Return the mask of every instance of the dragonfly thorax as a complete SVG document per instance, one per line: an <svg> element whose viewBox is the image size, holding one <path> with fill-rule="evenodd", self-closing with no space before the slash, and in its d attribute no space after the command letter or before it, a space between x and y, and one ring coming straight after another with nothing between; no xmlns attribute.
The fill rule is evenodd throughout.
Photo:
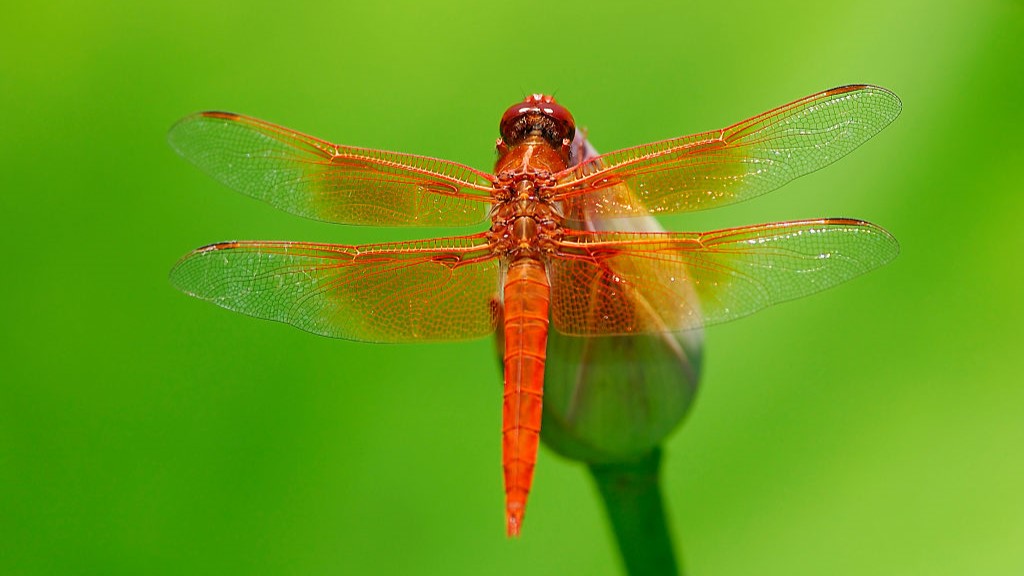
<svg viewBox="0 0 1024 576"><path fill-rule="evenodd" d="M491 214L492 222L490 235L492 251L514 259L521 255L536 255L542 252L553 250L553 239L560 235L564 217L559 207L551 203L546 192L557 183L554 175L567 167L567 155L541 137L533 136L525 139L517 145L503 149L499 147L500 155L495 169L498 179L493 193L498 202Z"/></svg>
<svg viewBox="0 0 1024 576"><path fill-rule="evenodd" d="M492 215L492 224L490 235L493 251L514 258L520 255L535 255L552 249L553 239L559 237L564 216L554 205L535 197L526 194L517 196L497 206Z"/></svg>

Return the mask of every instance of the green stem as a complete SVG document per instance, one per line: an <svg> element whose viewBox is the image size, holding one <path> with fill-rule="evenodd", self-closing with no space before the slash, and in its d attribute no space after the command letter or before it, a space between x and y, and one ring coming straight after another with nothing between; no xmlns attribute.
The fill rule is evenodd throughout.
<svg viewBox="0 0 1024 576"><path fill-rule="evenodd" d="M590 464L589 468L600 492L613 528L627 574L632 575L675 576L680 574L675 557L664 510L659 481L660 449L656 448L650 454L635 462L608 464Z"/></svg>

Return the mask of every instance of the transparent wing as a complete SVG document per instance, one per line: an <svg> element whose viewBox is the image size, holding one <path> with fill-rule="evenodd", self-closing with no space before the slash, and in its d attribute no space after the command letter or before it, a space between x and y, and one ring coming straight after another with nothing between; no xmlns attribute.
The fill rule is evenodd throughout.
<svg viewBox="0 0 1024 576"><path fill-rule="evenodd" d="M427 157L332 144L261 120L224 112L204 112L181 119L169 132L169 142L178 153L229 187L291 213L315 219L346 224L400 226L458 226L478 223L484 220L491 205L492 177L461 164Z"/></svg>
<svg viewBox="0 0 1024 576"><path fill-rule="evenodd" d="M405 243L352 246L290 242L227 242L203 247L185 256L171 271L171 282L187 294L248 315L288 323L307 331L331 337L377 342L431 341L476 338L490 334L496 325L496 302L499 285L499 264L487 246L484 234Z"/></svg>
<svg viewBox="0 0 1024 576"><path fill-rule="evenodd" d="M884 88L864 85L853 85L828 90L780 107L726 128L621 150L590 159L557 175L561 183L550 190L555 200L576 199L588 213L598 216L633 216L651 213L674 213L713 208L755 197L773 190L796 178L821 168L839 159L876 134L900 114L901 104L897 96Z"/></svg>
<svg viewBox="0 0 1024 576"><path fill-rule="evenodd" d="M893 260L899 250L897 242L886 230L866 222L841 218L768 224L701 233L569 232L559 244L559 253L547 262L552 288L552 322L560 332L577 335L623 334L683 330L739 318L773 304L797 298L831 287Z"/></svg>

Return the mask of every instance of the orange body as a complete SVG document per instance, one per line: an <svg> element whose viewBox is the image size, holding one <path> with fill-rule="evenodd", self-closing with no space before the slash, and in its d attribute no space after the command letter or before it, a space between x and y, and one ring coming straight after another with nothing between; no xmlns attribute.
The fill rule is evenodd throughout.
<svg viewBox="0 0 1024 576"><path fill-rule="evenodd" d="M502 120L502 139L498 144L499 157L494 171L499 175L499 195L506 195L505 203L492 213L491 234L505 255L503 261L506 271L503 289L504 325L503 465L505 482L507 535L515 537L519 534L532 481L540 436L545 363L549 318L550 290L546 271L542 259L551 251L551 241L561 233L562 216L553 206L539 201L539 190L549 182L549 175L566 169L569 163L572 122L568 112L559 110L558 122L547 123L538 106L558 106L534 97L519 107L513 106Z"/></svg>

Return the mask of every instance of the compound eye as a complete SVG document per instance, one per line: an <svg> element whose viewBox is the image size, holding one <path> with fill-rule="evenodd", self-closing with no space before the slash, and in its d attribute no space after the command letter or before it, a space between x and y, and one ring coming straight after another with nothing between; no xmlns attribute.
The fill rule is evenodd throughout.
<svg viewBox="0 0 1024 576"><path fill-rule="evenodd" d="M506 110L501 119L499 130L501 137L508 143L518 140L518 135L512 132L521 117L528 115L531 111L535 111L535 108L525 103L517 103Z"/></svg>
<svg viewBox="0 0 1024 576"><path fill-rule="evenodd" d="M553 119L560 125L564 127L567 134L566 138L572 139L575 131L575 122L573 117L568 110L552 99L541 106L545 114Z"/></svg>
<svg viewBox="0 0 1024 576"><path fill-rule="evenodd" d="M540 131L545 137L557 144L564 139L572 139L575 132L575 121L567 109L555 102L553 97L546 95L536 94L527 97L524 102L516 104L507 109L502 117L499 129L502 137L506 143L513 144L517 142L526 134L532 131Z"/></svg>

